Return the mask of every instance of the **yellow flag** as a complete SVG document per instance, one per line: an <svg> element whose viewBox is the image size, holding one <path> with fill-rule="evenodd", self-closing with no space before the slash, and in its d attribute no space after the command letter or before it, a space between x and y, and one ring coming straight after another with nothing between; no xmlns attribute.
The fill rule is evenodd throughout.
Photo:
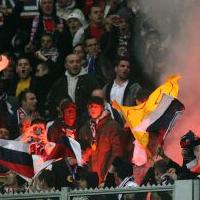
<svg viewBox="0 0 200 200"><path fill-rule="evenodd" d="M141 123L143 119L147 117L150 113L154 111L157 107L162 98L163 94L166 94L175 98L177 97L179 89L178 82L178 81L181 77L179 75L175 75L168 78L165 83L160 86L155 90L151 93L147 100L141 104L131 107L123 106L119 104L115 101L112 102L113 107L117 109L120 113L121 112L126 121L130 128L136 140L145 148L147 147L149 140L149 136L147 132L141 130L137 130L137 126Z"/></svg>

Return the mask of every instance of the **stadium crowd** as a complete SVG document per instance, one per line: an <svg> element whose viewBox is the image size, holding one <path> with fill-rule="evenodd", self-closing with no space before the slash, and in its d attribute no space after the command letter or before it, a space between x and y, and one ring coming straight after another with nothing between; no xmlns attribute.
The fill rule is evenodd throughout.
<svg viewBox="0 0 200 200"><path fill-rule="evenodd" d="M163 58L167 51L166 42L169 35L162 36L145 14L139 0L43 0L38 1L38 15L33 18L21 18L24 4L27 0L18 0L13 10L2 6L0 11L3 15L3 24L0 28L0 53L9 59L9 66L0 72L0 139L22 141L30 144L36 142L39 146L39 150L34 146L31 153L42 151L42 143L52 142L58 144L66 137L74 139L80 143L83 161L82 166L77 165L77 160L72 151L68 148L64 155L42 171L29 182L13 171L1 166L0 171L1 193L28 191L42 191L58 189L65 186L72 188L120 187L137 186L151 184L165 184L172 183L178 179L191 179L198 178L198 175L187 168L188 159L195 159L194 148L199 145L199 139L192 132L188 132L181 140L181 146L183 150L183 167L179 165L166 156L161 146L157 146L156 154L161 158L157 161L149 161L149 167L136 166L131 162L134 149L134 137L122 116L112 105L113 100L124 106L131 106L138 105L146 100L158 83L163 62ZM80 199L146 199L146 196L128 195L115 195L111 197L102 196L84 197ZM172 199L171 194L166 193L152 193L150 199ZM31 131L38 137L33 137L29 135Z"/></svg>

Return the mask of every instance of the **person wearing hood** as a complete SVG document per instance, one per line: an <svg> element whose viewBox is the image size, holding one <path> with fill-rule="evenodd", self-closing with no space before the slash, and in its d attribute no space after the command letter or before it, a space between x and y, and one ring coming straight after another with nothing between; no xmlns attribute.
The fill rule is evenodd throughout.
<svg viewBox="0 0 200 200"><path fill-rule="evenodd" d="M39 15L34 18L32 23L32 27L30 37L30 41L28 45L26 46L25 51L28 52L33 52L35 48L39 48L39 42L41 38L41 36L45 33L51 34L53 36L56 46L57 47L60 54L65 55L71 51L72 49L72 39L67 24L65 20L57 16L56 11L56 1L54 0L40 0L38 4Z"/></svg>
<svg viewBox="0 0 200 200"><path fill-rule="evenodd" d="M85 26L86 20L85 22L85 17L83 13L77 6L76 0L57 0L56 9L57 7L57 15L61 18L62 18L67 21L70 14L75 13L77 13L80 17L84 24Z"/></svg>
<svg viewBox="0 0 200 200"><path fill-rule="evenodd" d="M48 96L48 100L47 100L49 111L53 113L56 108L55 107L55 103L56 99L61 99L65 98L70 97L75 104L76 102L77 108L77 114L78 116L85 112L88 99L90 96L93 90L98 87L98 85L94 77L86 73L86 72L82 67L81 69L81 64L79 56L75 54L70 54L66 56L65 61L65 68L66 70L64 75L54 83L53 87L52 87Z"/></svg>
<svg viewBox="0 0 200 200"><path fill-rule="evenodd" d="M67 23L69 27L70 32L73 38L73 42L72 43L73 47L77 45L78 44L82 43L84 39L84 33L85 21L84 16L83 16L78 12L75 11L68 15L67 19Z"/></svg>

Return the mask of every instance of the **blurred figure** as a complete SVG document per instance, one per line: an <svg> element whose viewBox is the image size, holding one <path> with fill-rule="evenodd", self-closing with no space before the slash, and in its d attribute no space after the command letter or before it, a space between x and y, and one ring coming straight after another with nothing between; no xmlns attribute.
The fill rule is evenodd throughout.
<svg viewBox="0 0 200 200"><path fill-rule="evenodd" d="M56 181L56 176L53 171L51 171L47 169L43 169L35 178L33 182L33 184L31 188L29 189L33 192L47 192L54 191L55 189L56 182L55 179Z"/></svg>
<svg viewBox="0 0 200 200"><path fill-rule="evenodd" d="M35 52L35 55L38 60L46 62L49 60L50 61L56 63L57 59L59 55L57 48L54 45L54 43L52 35L46 33L41 36L41 43L40 41L41 46L39 50Z"/></svg>
<svg viewBox="0 0 200 200"><path fill-rule="evenodd" d="M34 81L31 87L31 88L34 92L37 98L37 107L39 112L43 117L47 117L46 114L47 114L46 111L47 110L46 106L46 102L49 91L50 90L52 85L55 80L56 72L54 74L54 69L51 68L51 64L48 62L39 62L37 66L36 67L34 79Z"/></svg>
<svg viewBox="0 0 200 200"><path fill-rule="evenodd" d="M1 186L1 193L10 193L25 192L26 186L26 181L23 179L13 171L9 170L11 171L8 171L6 176L5 179L3 186L2 188Z"/></svg>
<svg viewBox="0 0 200 200"><path fill-rule="evenodd" d="M8 127L6 126L1 125L0 128L0 139L4 139L8 140L10 136L10 132Z"/></svg>
<svg viewBox="0 0 200 200"><path fill-rule="evenodd" d="M84 169L79 169L79 173L76 174L76 179L78 188L84 190L84 189L88 189L93 188L93 189L98 188L99 181L98 174L96 172L92 172L87 170L83 168ZM78 197L74 197L73 200L98 200L103 199L101 195L96 195L92 196L86 196Z"/></svg>
<svg viewBox="0 0 200 200"><path fill-rule="evenodd" d="M34 50L39 48L39 43L43 34L47 33L52 35L55 42L55 44L58 49L59 54L63 56L67 54L71 51L72 47L72 39L67 25L65 20L57 16L56 11L56 1L54 0L40 0L38 3L39 9L38 7L39 13L40 14L33 19L33 20L30 38L30 40L25 49L25 52L34 52Z"/></svg>

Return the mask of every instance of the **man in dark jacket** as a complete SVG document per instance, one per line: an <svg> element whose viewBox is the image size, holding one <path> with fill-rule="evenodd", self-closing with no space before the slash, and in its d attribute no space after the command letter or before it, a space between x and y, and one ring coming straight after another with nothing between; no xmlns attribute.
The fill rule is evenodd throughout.
<svg viewBox="0 0 200 200"><path fill-rule="evenodd" d="M136 105L138 100L140 101L144 98L146 93L146 96L148 92L141 87L139 83L130 78L130 64L129 60L125 57L120 57L116 63L115 69L115 73L116 75L114 81L108 84L104 87L106 99L107 102L110 102L114 100L118 102L118 103L122 105L131 106Z"/></svg>
<svg viewBox="0 0 200 200"><path fill-rule="evenodd" d="M77 113L79 117L86 109L87 102L89 97L91 96L91 92L96 88L97 88L97 83L94 77L90 75L87 74L85 70L81 67L80 59L78 55L74 54L71 54L66 57L65 62L65 66L66 70L65 75L58 80L53 86L49 94L48 100L49 110L52 114L54 113L56 104L55 106L56 99L61 99L69 97L76 103L77 107Z"/></svg>
<svg viewBox="0 0 200 200"><path fill-rule="evenodd" d="M83 152L83 160L88 163L92 171L97 172L99 177L100 183L103 181L113 160L117 156L121 156L123 152L122 146L121 135L123 134L118 123L112 119L108 113L104 111L104 100L99 97L91 97L88 104L88 111L90 118L86 123L80 130L78 135L78 139L81 145Z"/></svg>

